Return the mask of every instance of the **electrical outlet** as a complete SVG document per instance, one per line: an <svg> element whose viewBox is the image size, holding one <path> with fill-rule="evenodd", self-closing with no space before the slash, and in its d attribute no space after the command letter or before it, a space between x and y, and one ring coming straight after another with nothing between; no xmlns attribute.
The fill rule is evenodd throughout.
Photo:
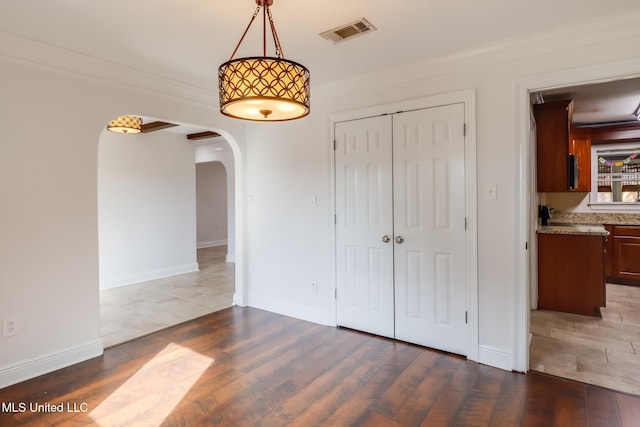
<svg viewBox="0 0 640 427"><path fill-rule="evenodd" d="M317 288L317 282L312 282L311 285L311 290L313 294L317 294L318 289Z"/></svg>
<svg viewBox="0 0 640 427"><path fill-rule="evenodd" d="M15 335L16 335L16 330L15 321L11 320L3 320L3 334L2 332L3 337L9 337Z"/></svg>

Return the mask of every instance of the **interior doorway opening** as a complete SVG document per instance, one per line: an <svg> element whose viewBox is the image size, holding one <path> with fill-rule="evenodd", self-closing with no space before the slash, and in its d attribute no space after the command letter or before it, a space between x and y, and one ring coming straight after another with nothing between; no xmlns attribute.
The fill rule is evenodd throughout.
<svg viewBox="0 0 640 427"><path fill-rule="evenodd" d="M236 257L235 194L235 156L230 144L218 133L188 125L174 124L143 117L142 133L138 134L115 134L105 130L100 137L98 163L98 199L101 335L106 348L233 305L236 293L235 266ZM223 205L222 220L211 218L204 222L223 234L214 241L198 241L197 205L198 195L197 174L198 164L217 164L216 180L224 182L216 197L218 212Z"/></svg>
<svg viewBox="0 0 640 427"><path fill-rule="evenodd" d="M588 191L540 193L537 187L536 160L536 124L528 119L533 104L546 101L573 100L572 134L575 129L595 135L598 129L622 124L626 117L618 112L615 103L626 102L623 98L633 95L634 90L623 89L627 87L635 89L635 106L639 99L637 75L618 76L602 75L600 70L584 70L569 80L576 82L564 81L566 76L545 76L532 79L522 84L527 103L525 125L521 127L529 144L521 150L521 155L528 156L520 178L528 180L527 191L522 191L522 208L520 218L526 218L526 231L522 230L528 244L522 246L529 248L523 280L525 285L519 295L519 306L526 315L525 323L527 330L515 337L522 345L522 354L526 354L526 368L631 393L639 393L631 386L639 382L630 375L621 375L630 366L636 363L618 355L624 353L625 340L631 335L640 333L640 323L633 325L633 318L625 322L619 308L627 309L637 298L637 289L631 288L626 289L611 283L602 283L606 290L606 308L600 310L601 316L585 316L555 311L537 310L538 288L537 229L541 226L537 211L540 204L553 209L553 218L562 223L569 218L577 225L597 214L601 225L606 223L606 214L618 216L624 212L618 208L610 212L591 203ZM605 141L595 138L589 142L601 144ZM628 114L631 119L632 107Z"/></svg>

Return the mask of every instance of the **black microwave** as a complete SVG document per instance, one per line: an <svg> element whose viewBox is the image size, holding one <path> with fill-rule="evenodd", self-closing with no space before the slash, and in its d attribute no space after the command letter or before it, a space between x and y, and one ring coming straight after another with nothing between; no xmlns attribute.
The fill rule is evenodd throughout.
<svg viewBox="0 0 640 427"><path fill-rule="evenodd" d="M569 177L568 175L569 190L573 190L577 188L580 176L580 170L578 164L578 159L577 155L571 154L568 157L568 171Z"/></svg>

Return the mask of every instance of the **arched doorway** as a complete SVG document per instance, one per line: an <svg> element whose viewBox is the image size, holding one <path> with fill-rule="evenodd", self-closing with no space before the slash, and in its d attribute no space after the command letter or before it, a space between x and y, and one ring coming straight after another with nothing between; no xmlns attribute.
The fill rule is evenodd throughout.
<svg viewBox="0 0 640 427"><path fill-rule="evenodd" d="M161 126L153 123L166 123L144 117L143 133L135 135L116 134L104 131L100 138L98 162L98 179L101 333L106 348L169 326L231 306L236 294L235 265L235 152L220 134L188 125ZM225 176L227 201L225 246L232 249L221 259L201 259L198 253L197 223L196 152L212 146L225 148L212 150L224 159L223 171L232 175ZM196 135L215 135L210 138L218 141L214 145L189 136ZM151 125L145 133L144 124Z"/></svg>

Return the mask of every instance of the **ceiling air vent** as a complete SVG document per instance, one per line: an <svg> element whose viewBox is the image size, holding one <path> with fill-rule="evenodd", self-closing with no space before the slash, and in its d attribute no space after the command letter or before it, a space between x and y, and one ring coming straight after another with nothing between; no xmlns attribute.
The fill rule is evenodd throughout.
<svg viewBox="0 0 640 427"><path fill-rule="evenodd" d="M377 30L370 22L363 18L359 20L321 33L320 34L322 37L333 42L335 44L360 35Z"/></svg>

